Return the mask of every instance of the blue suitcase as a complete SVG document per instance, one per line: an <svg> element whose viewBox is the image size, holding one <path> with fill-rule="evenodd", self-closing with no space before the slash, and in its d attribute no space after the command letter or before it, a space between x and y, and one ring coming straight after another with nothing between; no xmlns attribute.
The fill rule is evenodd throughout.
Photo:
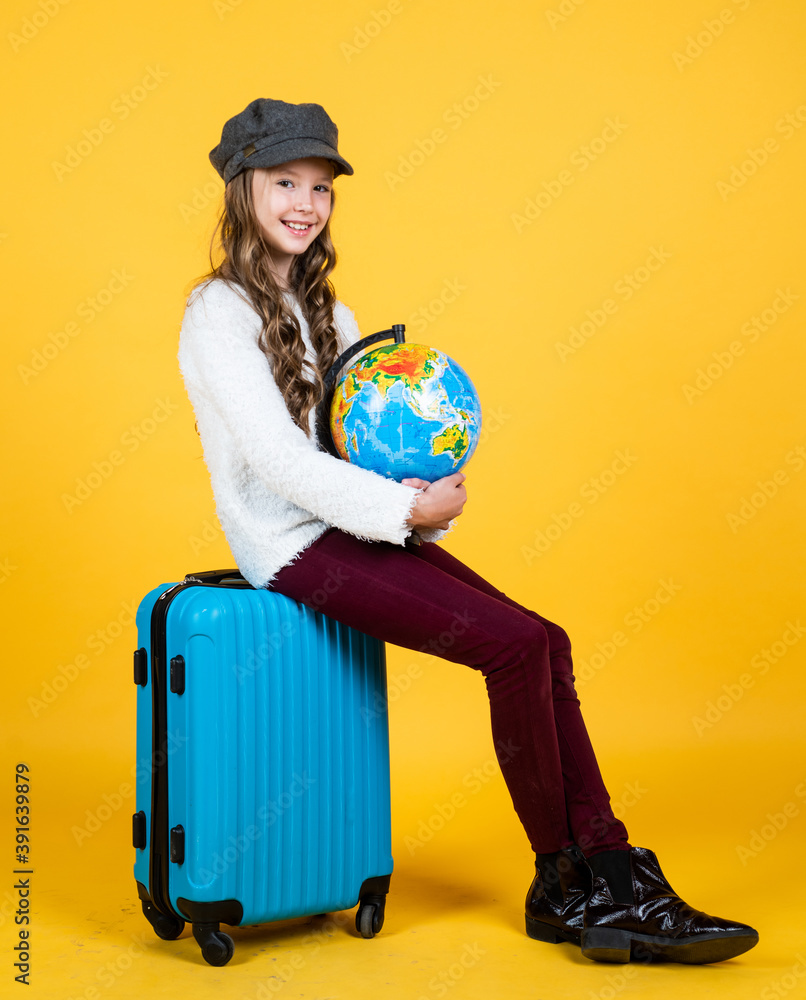
<svg viewBox="0 0 806 1000"><path fill-rule="evenodd" d="M138 647L134 655L134 679L137 686L137 747L136 812L133 819L134 872L143 912L161 939L176 939L189 921L206 962L225 965L233 954L233 941L218 925L246 925L347 909L359 903L355 926L367 938L381 929L392 868L385 644L276 592L251 587L235 569L191 574L182 582L162 584L143 598L137 613Z"/></svg>

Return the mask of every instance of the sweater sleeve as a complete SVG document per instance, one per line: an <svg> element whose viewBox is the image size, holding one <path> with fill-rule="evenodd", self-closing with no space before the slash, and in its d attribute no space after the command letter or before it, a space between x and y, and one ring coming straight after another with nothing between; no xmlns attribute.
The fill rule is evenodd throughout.
<svg viewBox="0 0 806 1000"><path fill-rule="evenodd" d="M367 540L382 540L402 545L412 529L405 522L422 490L406 486L322 452L293 421L273 376L269 363L256 342L254 310L244 305L234 290L207 287L186 306L180 334L179 363L194 409L200 396L225 425L245 462L269 490L336 527Z"/></svg>

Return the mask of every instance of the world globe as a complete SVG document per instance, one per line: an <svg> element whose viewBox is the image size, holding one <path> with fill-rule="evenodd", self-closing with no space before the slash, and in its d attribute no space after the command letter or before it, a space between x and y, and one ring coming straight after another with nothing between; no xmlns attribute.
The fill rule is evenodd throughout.
<svg viewBox="0 0 806 1000"><path fill-rule="evenodd" d="M337 452L344 460L398 481L407 478L419 478L431 482L460 470L471 459L479 440L482 419L480 401L471 380L460 365L441 351L417 343L395 343L368 351L346 368L336 381L330 411L330 432Z"/></svg>

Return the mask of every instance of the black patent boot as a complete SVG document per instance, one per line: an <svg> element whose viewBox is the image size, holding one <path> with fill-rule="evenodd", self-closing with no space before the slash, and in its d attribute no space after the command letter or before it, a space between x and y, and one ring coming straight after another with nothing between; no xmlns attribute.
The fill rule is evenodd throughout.
<svg viewBox="0 0 806 1000"><path fill-rule="evenodd" d="M593 873L593 890L585 909L581 945L582 954L595 961L625 963L634 958L650 961L658 959L689 964L708 964L736 957L754 946L758 941L758 933L747 925L711 916L690 906L676 894L662 873L655 854L647 849L633 847L628 851L611 851L592 856L588 862Z"/></svg>
<svg viewBox="0 0 806 1000"><path fill-rule="evenodd" d="M584 908L592 888L592 874L581 851L575 844L567 849L547 855L537 855L535 876L526 899L526 932L531 938L549 943L559 943L565 941L579 944L583 923Z"/></svg>

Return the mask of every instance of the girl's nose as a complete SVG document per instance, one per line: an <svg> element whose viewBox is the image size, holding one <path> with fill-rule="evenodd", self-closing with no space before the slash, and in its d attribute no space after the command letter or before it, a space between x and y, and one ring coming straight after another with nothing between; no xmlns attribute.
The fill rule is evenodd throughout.
<svg viewBox="0 0 806 1000"><path fill-rule="evenodd" d="M309 192L298 190L295 207L301 211L312 211L312 198Z"/></svg>

